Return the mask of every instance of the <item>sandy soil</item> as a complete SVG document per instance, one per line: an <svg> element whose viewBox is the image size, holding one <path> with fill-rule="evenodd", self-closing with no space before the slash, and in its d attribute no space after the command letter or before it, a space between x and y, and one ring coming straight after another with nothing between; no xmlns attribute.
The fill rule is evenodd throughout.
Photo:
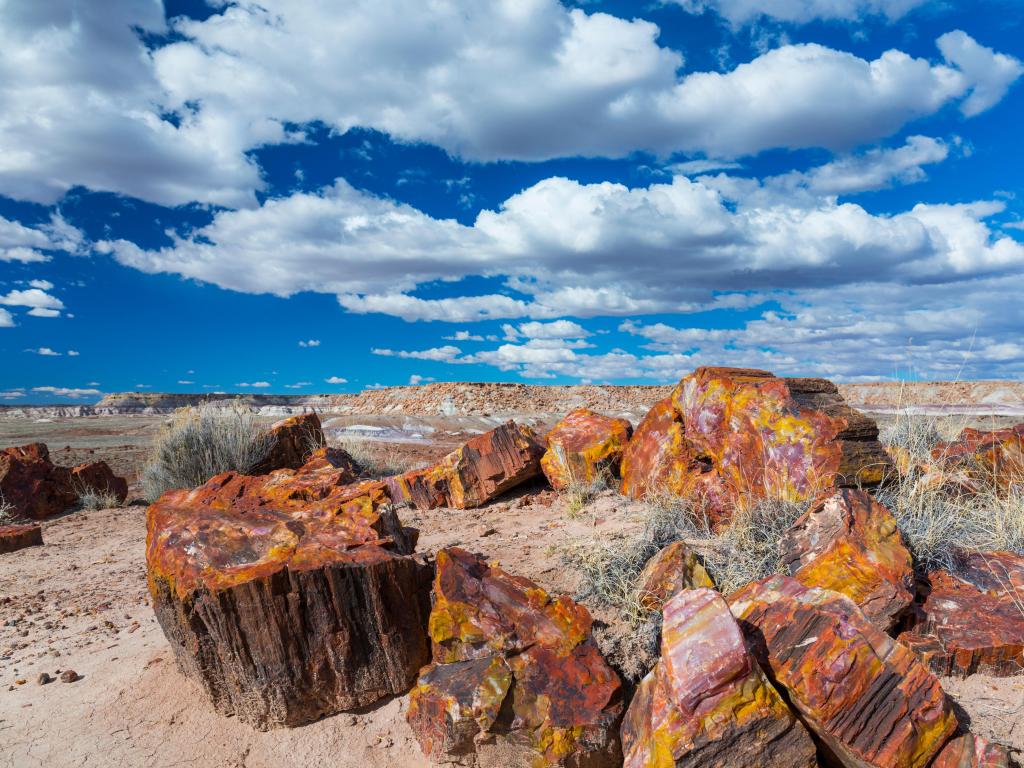
<svg viewBox="0 0 1024 768"><path fill-rule="evenodd" d="M406 696L363 712L332 717L302 728L261 733L213 711L201 690L178 673L166 642L148 604L144 562L144 507L73 513L43 524L45 545L0 557L0 750L0 767L73 766L169 766L198 765L256 768L282 766L361 768L427 766L404 719ZM406 522L422 528L421 552L457 544L496 560L512 571L529 576L551 590L572 592L576 576L559 564L563 546L592 534L623 535L639 526L639 515L610 492L572 520L552 493L533 486L484 509L469 511L441 510L403 515ZM75 683L60 682L58 674L71 668L82 677ZM55 682L39 685L40 673L48 673Z"/></svg>

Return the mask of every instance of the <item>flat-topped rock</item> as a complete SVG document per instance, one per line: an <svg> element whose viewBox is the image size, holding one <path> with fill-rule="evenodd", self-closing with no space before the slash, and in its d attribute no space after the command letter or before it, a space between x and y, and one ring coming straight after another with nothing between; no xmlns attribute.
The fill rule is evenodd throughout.
<svg viewBox="0 0 1024 768"><path fill-rule="evenodd" d="M618 479L622 453L633 432L632 424L627 419L608 417L581 406L574 410L555 425L547 435L545 440L547 447L540 464L547 479L556 490L561 490L574 483L590 483L600 479Z"/></svg>
<svg viewBox="0 0 1024 768"><path fill-rule="evenodd" d="M917 624L899 636L899 640L920 656L936 674L964 677L979 672L1000 676L1018 675L1024 667L1024 613L1021 609L1020 593L1008 585L1004 589L989 580L993 577L980 569L973 573L969 571L953 573L940 570L929 572L926 596L919 607ZM970 582L971 577L979 577L980 586Z"/></svg>
<svg viewBox="0 0 1024 768"><path fill-rule="evenodd" d="M600 654L590 634L592 620L586 609L564 596L552 597L531 581L510 574L462 550L455 548L438 551L429 629L433 647L433 663L424 669L411 696L407 718L425 754L436 762L487 766L620 766L618 725L622 712L620 679Z"/></svg>
<svg viewBox="0 0 1024 768"><path fill-rule="evenodd" d="M729 519L733 509L767 498L807 502L825 491L842 486L881 484L893 466L879 440L875 422L846 405L834 384L822 379L784 379L762 370L722 368L700 368L680 381L669 397L656 405L636 430L623 455L621 492L638 499L650 494L666 493L697 500L717 523Z"/></svg>
<svg viewBox="0 0 1024 768"><path fill-rule="evenodd" d="M678 593L665 604L660 661L642 681L625 716L621 735L626 768L759 766L763 768L816 768L816 749L808 733L766 677L746 647L742 633L722 596L710 589L694 589Z"/></svg>
<svg viewBox="0 0 1024 768"><path fill-rule="evenodd" d="M915 654L877 628L848 597L832 591L807 587L788 576L775 576L749 585L730 596L729 602L751 649L769 678L785 691L791 705L797 709L833 762L848 768L924 768L939 753L958 725L939 682Z"/></svg>
<svg viewBox="0 0 1024 768"><path fill-rule="evenodd" d="M912 556L904 544L895 520L887 509L862 490L843 489L816 501L808 511L796 521L780 542L780 552L790 574L804 585L833 590L851 598L871 621L887 632L914 601L914 578Z"/></svg>
<svg viewBox="0 0 1024 768"><path fill-rule="evenodd" d="M182 671L202 684L219 713L235 715L257 728L299 725L339 711L361 707L408 690L430 653L426 632L430 568L410 554L411 542L392 509L383 483L337 484L336 471L316 471L306 474L285 470L257 478L223 473L197 489L169 491L147 511L147 568L154 609Z"/></svg>
<svg viewBox="0 0 1024 768"><path fill-rule="evenodd" d="M40 525L7 525L0 527L0 554L6 554L30 547L43 545L42 533Z"/></svg>
<svg viewBox="0 0 1024 768"><path fill-rule="evenodd" d="M529 427L510 422L475 437L431 467L415 470L387 479L388 488L395 502L405 502L419 509L431 509L442 507L464 509L480 506L541 473L540 459L545 450L534 433Z"/></svg>

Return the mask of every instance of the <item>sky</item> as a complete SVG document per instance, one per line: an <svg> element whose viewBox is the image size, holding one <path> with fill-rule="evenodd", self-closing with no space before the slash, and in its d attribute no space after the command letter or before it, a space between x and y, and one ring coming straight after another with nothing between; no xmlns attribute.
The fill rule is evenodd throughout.
<svg viewBox="0 0 1024 768"><path fill-rule="evenodd" d="M673 382L699 365L735 365L844 381L1019 379L1024 372L1024 154L1020 150L1024 112L1024 4L1018 0L427 0L0 0L0 403L88 402L115 391L325 393L437 381L512 381L541 384Z"/></svg>

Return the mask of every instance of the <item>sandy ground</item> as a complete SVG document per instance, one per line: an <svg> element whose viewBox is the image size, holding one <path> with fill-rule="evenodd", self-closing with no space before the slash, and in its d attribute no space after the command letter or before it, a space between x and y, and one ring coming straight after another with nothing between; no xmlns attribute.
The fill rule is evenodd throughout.
<svg viewBox="0 0 1024 768"><path fill-rule="evenodd" d="M200 689L178 673L166 642L148 604L144 562L145 507L73 513L44 524L44 545L0 557L0 748L0 767L123 766L163 767L195 765L258 768L274 766L362 768L427 766L404 719L407 697L397 698L364 712L338 715L299 729L258 732L232 718L217 716ZM576 576L560 565L560 553L567 543L600 532L618 536L636 527L639 518L609 492L584 514L570 519L553 493L534 487L480 510L404 513L405 522L422 528L421 552L456 544L499 561L511 571L529 576L551 590L573 591ZM60 682L59 673L71 669L82 677L75 683ZM55 682L39 685L39 674L48 673Z"/></svg>

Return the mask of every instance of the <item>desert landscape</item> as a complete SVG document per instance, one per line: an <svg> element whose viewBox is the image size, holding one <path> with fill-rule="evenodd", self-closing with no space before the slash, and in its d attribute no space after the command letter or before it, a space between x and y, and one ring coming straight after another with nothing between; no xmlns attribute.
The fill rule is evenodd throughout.
<svg viewBox="0 0 1024 768"><path fill-rule="evenodd" d="M73 414L54 407L8 409L0 420L2 447L46 442L52 467L109 464L97 485L128 480L124 499L84 493L55 514L35 513L44 543L0 554L0 765L19 766L424 766L660 765L652 744L669 744L677 765L1013 765L1024 750L1024 616L1019 599L1024 558L1002 552L1008 583L984 587L964 563L948 565L959 590L976 590L963 625L955 612L932 621L928 589L938 589L939 552L886 527L888 502L901 526L913 524L892 488L911 482L936 486L934 493L963 498L969 465L923 458L894 435L932 430L937 440L955 441L963 430L1010 436L1022 402L1015 384L834 387L820 380L777 379L764 372L701 368L675 388L440 384L338 398L258 400L116 395ZM169 491L148 507L146 465L183 413L244 414L260 434L276 434L268 475L226 476L190 492ZM384 660L367 662L370 682L344 671L355 639L345 633L327 635L334 672L301 673L316 650L311 637L276 661L259 628L244 618L258 592L239 591L292 568L290 589L309 623L353 619L369 627L398 620L407 647L388 642ZM565 610L582 624L570 660L586 649L587 664L541 687L542 710L523 708L537 674L513 651L515 718L483 715L464 675L499 654L509 630L523 638ZM757 590L782 590L760 610L791 610L819 629L803 642L844 664L842 717L817 712L816 682L786 677L785 649L768 644L759 658L755 633L739 644L742 610L757 612ZM321 608L298 575L374 568L379 559L404 598ZM721 442L752 437L784 458L785 478L749 448L729 448L695 465L658 422L674 392L689 441L703 417L726 408L730 421L703 437ZM883 666L906 682L871 695L857 648L837 638L816 644L832 613L801 602L796 589L838 600ZM747 548L764 560L744 571L714 550L744 525L744 499L753 498L785 522ZM305 539L318 539L306 565L276 560L257 539L281 535L246 519L302 519ZM662 680L690 687L693 703L650 703ZM487 600L512 600L527 583L539 594L504 616L491 614ZM253 650L212 649L223 662L195 661L207 643L234 636ZM363 519L387 535L345 525L345 544L322 538L344 520ZM1001 474L1022 467L1019 435L997 462ZM807 530L814 515L848 515L840 530ZM723 688L751 703L704 719L720 704ZM747 462L760 479L741 488L727 468ZM290 682L255 673L260 663L292 666ZM19 469L10 457L0 468L0 488L15 489ZM840 445L845 479L817 459ZM575 725L558 720L558 698L578 702ZM998 607L987 630L976 627L985 600ZM475 627L446 635L446 615ZM814 426L796 441L786 418ZM872 723L891 720L912 725L878 733ZM376 551L366 565L336 553ZM708 652L748 671L725 673ZM380 663L402 668L373 683ZM402 617L380 615L381 605L401 606ZM333 510L325 534L316 522L324 509ZM297 631L280 615L273 634ZM212 622L243 622L225 636ZM213 538L204 529L242 520ZM9 508L8 524L33 522ZM751 726L744 710L763 707ZM772 583L774 572L797 576Z"/></svg>

